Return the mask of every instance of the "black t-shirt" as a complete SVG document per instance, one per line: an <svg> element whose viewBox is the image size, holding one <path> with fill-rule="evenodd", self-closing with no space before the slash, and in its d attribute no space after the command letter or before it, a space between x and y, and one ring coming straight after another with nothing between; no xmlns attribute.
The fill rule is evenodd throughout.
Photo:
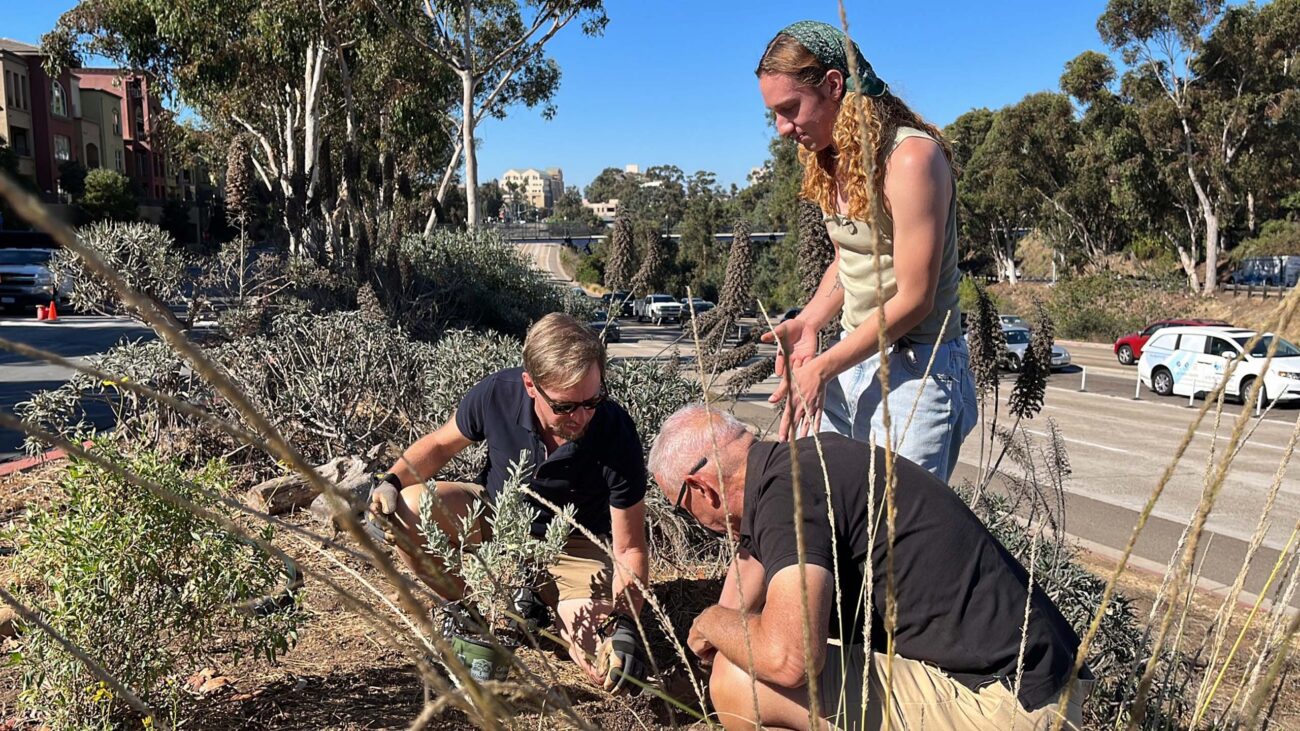
<svg viewBox="0 0 1300 731"><path fill-rule="evenodd" d="M896 654L935 665L972 690L996 680L1012 686L1021 641L1029 574L947 485L916 464L896 458L894 571L897 606ZM871 447L836 434L819 434L830 480L834 529L828 517L825 480L813 438L797 440L807 563L833 570L833 547L838 552L843 624L832 607L830 636L847 637L854 643L863 642L863 564L869 552L868 477L871 464ZM741 533L770 580L779 570L797 564L790 445L759 441L749 450ZM1030 711L1046 705L1064 687L1080 642L1074 631L1047 595L1034 586L1019 700ZM884 449L877 448L874 484L877 530L870 552L873 574L871 647L883 652L888 538L884 516Z"/></svg>
<svg viewBox="0 0 1300 731"><path fill-rule="evenodd" d="M522 368L515 367L492 374L473 387L462 400L454 418L461 433L471 441L487 441L488 461L475 482L484 485L491 499L503 488L512 463L519 461L521 451L528 450L533 466L531 477L525 472L527 484L540 495L559 506L576 505L576 521L597 535L608 535L611 531L609 507L626 509L643 500L647 484L643 452L633 421L620 405L607 399L595 411L582 438L564 444L548 457L536 424L533 401L522 384ZM531 528L534 535L542 535L553 516L550 510L530 500L541 513Z"/></svg>

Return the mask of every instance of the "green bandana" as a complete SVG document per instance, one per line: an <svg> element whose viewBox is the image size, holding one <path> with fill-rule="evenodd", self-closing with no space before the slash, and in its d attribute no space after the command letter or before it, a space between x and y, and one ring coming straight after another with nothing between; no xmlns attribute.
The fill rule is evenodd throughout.
<svg viewBox="0 0 1300 731"><path fill-rule="evenodd" d="M850 72L846 52L845 35L838 29L828 24L817 21L806 20L796 22L781 30L778 35L786 35L795 39L817 58L820 63L829 69L839 70L845 77L846 91L858 91ZM887 84L875 74L872 67L863 54L857 44L853 43L858 74L863 88L862 93L872 97L882 97L888 89Z"/></svg>

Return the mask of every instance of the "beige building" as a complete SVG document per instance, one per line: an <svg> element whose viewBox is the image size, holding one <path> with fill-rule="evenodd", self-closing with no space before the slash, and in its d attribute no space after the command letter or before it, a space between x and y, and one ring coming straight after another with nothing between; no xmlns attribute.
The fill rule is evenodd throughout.
<svg viewBox="0 0 1300 731"><path fill-rule="evenodd" d="M36 174L34 154L34 138L31 95L27 64L23 58L8 50L0 49L0 64L3 70L3 96L0 101L0 134L17 156L20 174L34 178Z"/></svg>
<svg viewBox="0 0 1300 731"><path fill-rule="evenodd" d="M121 97L99 89L79 89L83 143L85 147L83 159L87 168L92 169L101 167L126 175L126 167L121 114Z"/></svg>
<svg viewBox="0 0 1300 731"><path fill-rule="evenodd" d="M556 168L549 168L544 171L532 168L518 170L512 169L505 172L497 183L506 202L516 202L515 196L535 208L549 211L563 194L564 188L562 169Z"/></svg>
<svg viewBox="0 0 1300 731"><path fill-rule="evenodd" d="M590 202L584 198L582 201L582 206L590 210L605 223L612 223L617 216L619 201L618 199L611 199L605 202Z"/></svg>

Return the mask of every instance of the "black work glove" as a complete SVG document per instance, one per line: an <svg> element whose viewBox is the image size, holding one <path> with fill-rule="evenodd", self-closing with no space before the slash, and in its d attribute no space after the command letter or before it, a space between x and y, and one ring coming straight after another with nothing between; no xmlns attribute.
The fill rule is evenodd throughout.
<svg viewBox="0 0 1300 731"><path fill-rule="evenodd" d="M511 603L512 611L520 617L522 621L512 617L508 621L511 628L522 637L531 635L541 628L549 627L551 623L551 613L533 585L526 585L516 589L513 593Z"/></svg>
<svg viewBox="0 0 1300 731"><path fill-rule="evenodd" d="M636 683L628 682L628 677L638 681L645 681L647 665L639 640L635 620L623 614L614 614L609 618L603 631L605 637L598 648L596 670L604 679L603 686L605 690L612 692L627 690L634 693L639 691L640 687Z"/></svg>

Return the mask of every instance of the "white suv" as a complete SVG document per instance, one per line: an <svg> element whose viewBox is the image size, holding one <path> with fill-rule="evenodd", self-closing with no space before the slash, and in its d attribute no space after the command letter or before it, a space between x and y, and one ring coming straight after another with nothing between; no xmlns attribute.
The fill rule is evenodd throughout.
<svg viewBox="0 0 1300 731"><path fill-rule="evenodd" d="M1175 395L1208 394L1226 377L1226 394L1243 401L1257 379L1263 378L1262 399L1285 401L1300 399L1300 349L1290 342L1266 333L1229 373L1230 364L1242 353L1255 332L1247 329L1224 327L1170 327L1159 330L1144 346L1138 365L1140 381L1161 396ZM1266 373L1263 366L1274 338L1278 341L1276 351Z"/></svg>

